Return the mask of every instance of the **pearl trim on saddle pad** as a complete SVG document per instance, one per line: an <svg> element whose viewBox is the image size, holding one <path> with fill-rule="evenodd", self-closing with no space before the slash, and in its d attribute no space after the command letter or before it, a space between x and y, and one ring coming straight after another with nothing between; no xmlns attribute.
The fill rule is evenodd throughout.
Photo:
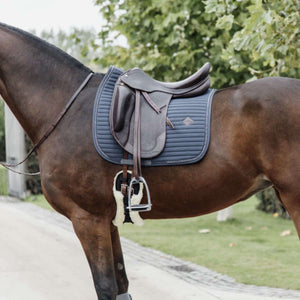
<svg viewBox="0 0 300 300"><path fill-rule="evenodd" d="M125 218L124 204L123 200L124 196L120 190L119 192L116 188L116 183L117 177L124 171L119 171L116 175L114 179L113 188L113 192L116 202L117 207L116 211L116 215L113 221L111 222L116 226L120 226L124 224ZM131 197L131 203L132 205L136 205L140 204L141 201L143 196L143 183L139 183L140 186L138 194L133 194ZM144 220L140 217L139 212L135 211L130 211L132 212L129 212L130 217L134 225L141 226L144 224ZM131 174L131 171L127 171L127 172Z"/></svg>

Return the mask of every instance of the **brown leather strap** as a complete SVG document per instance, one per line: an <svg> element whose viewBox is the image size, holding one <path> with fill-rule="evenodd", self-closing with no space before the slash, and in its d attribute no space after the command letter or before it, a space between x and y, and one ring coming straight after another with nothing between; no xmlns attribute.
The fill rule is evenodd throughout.
<svg viewBox="0 0 300 300"><path fill-rule="evenodd" d="M65 115L77 97L87 84L93 75L95 73L90 73L85 79L79 87L72 96L66 105L63 111L62 111L44 134L32 148L28 153L26 156L22 161L15 164L9 164L0 162L0 166L1 165L6 168L15 173L23 175L35 176L40 174L40 172L32 173L21 172L11 169L12 167L16 167L24 163L32 154L49 136L54 130Z"/></svg>
<svg viewBox="0 0 300 300"><path fill-rule="evenodd" d="M148 93L143 91L142 90L142 94L148 103L157 114L161 113L161 110L150 97Z"/></svg>
<svg viewBox="0 0 300 300"><path fill-rule="evenodd" d="M127 181L128 177L127 171L128 173L128 165L124 164L123 165L122 181L121 186L121 191L124 197L126 197L128 192L128 185ZM125 162L128 158L128 152L124 150L123 153L123 158Z"/></svg>
<svg viewBox="0 0 300 300"><path fill-rule="evenodd" d="M124 180L127 180L127 176L128 166L129 165L123 164L123 172L122 176ZM123 153L123 157L125 161L128 159L128 152L124 150Z"/></svg>
<svg viewBox="0 0 300 300"><path fill-rule="evenodd" d="M141 118L140 120L141 112L141 92L138 90L136 90L136 97L134 123L134 135L133 156L133 175L137 180L141 175L142 177L141 168Z"/></svg>
<svg viewBox="0 0 300 300"><path fill-rule="evenodd" d="M141 95L143 95L146 101L157 114L161 113L161 112L160 108L156 105L150 97L147 92L136 90L135 112L134 115L134 130L133 157L133 178L139 179L142 175L141 160L141 102L142 98Z"/></svg>

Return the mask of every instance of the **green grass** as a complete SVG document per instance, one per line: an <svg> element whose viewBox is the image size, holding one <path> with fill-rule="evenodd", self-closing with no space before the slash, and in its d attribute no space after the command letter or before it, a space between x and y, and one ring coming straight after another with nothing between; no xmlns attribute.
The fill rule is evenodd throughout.
<svg viewBox="0 0 300 300"><path fill-rule="evenodd" d="M296 231L291 221L275 218L255 209L258 200L254 197L234 206L234 219L221 223L216 222L216 213L195 218L170 220L147 220L142 228L129 225L123 226L120 230L121 235L144 246L153 248L209 268L218 272L229 275L242 283L294 289L300 289L300 245ZM285 230L292 230L292 234L284 237L279 236ZM199 229L211 229L209 234L200 234Z"/></svg>
<svg viewBox="0 0 300 300"><path fill-rule="evenodd" d="M216 222L216 213L195 218L168 220L146 220L144 226L139 227L127 224L120 228L120 235L137 242L143 246L150 247L209 268L216 271L230 276L243 283L290 289L300 289L300 245L297 234L292 221L276 218L255 209L258 200L254 197L234 206L234 219L221 223ZM45 201L42 195L32 200L26 200L46 208L51 207ZM292 234L281 238L280 234L285 230L291 230ZM209 234L200 234L199 229L211 229Z"/></svg>
<svg viewBox="0 0 300 300"><path fill-rule="evenodd" d="M0 166L0 195L7 195L8 193L7 175L7 170L2 166Z"/></svg>

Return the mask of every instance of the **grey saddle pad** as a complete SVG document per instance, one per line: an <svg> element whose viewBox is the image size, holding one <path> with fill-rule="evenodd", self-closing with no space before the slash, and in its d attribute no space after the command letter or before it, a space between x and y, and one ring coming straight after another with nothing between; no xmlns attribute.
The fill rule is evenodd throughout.
<svg viewBox="0 0 300 300"><path fill-rule="evenodd" d="M154 166L177 165L196 163L204 157L208 148L210 136L210 127L211 105L215 89L209 89L206 93L200 96L188 98L180 98L172 99L169 106L167 115L174 126L172 130L166 123L167 134L165 147L161 154L151 159L142 159L142 165L147 166ZM111 66L106 74L99 87L95 99L93 117L93 136L95 147L99 154L108 161L115 164L132 164L132 157L125 161L123 159L123 150L114 139L110 132L109 117L110 106L115 84L118 78L124 71L112 66Z"/></svg>

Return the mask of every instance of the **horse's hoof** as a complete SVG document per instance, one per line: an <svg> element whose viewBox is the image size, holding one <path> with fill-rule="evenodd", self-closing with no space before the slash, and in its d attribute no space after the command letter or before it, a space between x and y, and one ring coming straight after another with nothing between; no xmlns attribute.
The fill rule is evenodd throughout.
<svg viewBox="0 0 300 300"><path fill-rule="evenodd" d="M132 298L130 294L128 293L123 293L125 294L118 295L116 299L117 300L132 300Z"/></svg>

